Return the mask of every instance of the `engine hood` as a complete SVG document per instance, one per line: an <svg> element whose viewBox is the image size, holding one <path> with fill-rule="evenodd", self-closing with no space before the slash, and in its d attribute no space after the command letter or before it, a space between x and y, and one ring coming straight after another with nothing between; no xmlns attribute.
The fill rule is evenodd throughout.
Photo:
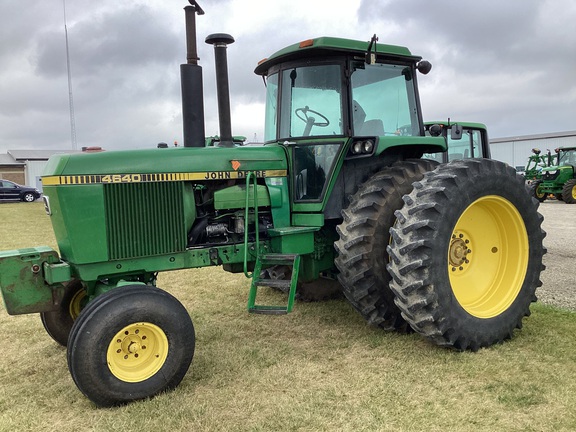
<svg viewBox="0 0 576 432"><path fill-rule="evenodd" d="M207 179L226 178L237 178L247 171L273 172L277 175L282 175L279 171L286 175L287 161L285 149L278 145L268 145L266 146L252 146L228 148L216 147L195 148L189 147L119 151L109 151L94 153L61 154L51 157L43 173L42 180L45 185L54 184L62 184L60 179L55 178L62 176L88 176L166 174L186 174L195 180L201 180L205 175Z"/></svg>

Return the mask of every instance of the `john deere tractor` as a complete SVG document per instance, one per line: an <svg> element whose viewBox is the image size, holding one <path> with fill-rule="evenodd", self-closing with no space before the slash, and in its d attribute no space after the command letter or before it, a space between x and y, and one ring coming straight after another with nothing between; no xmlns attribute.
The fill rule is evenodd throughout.
<svg viewBox="0 0 576 432"><path fill-rule="evenodd" d="M375 36L368 42L326 37L304 40L280 50L260 62L254 71L266 82L265 145L241 146L231 135L226 49L235 40L228 34L211 34L205 39L215 50L220 129L219 140L205 138L202 93L202 71L196 56L195 16L204 11L193 1L185 8L187 19L188 62L181 66L184 128L184 147L58 155L51 158L42 178L46 211L51 219L59 251L44 246L0 252L0 285L8 314L39 313L48 335L67 348L68 368L78 388L98 406L117 405L175 388L186 375L195 351L195 331L189 313L178 300L156 286L158 272L218 265L228 272L242 272L252 279L247 301L249 313L282 314L292 311L297 290L305 284L309 290L322 289L324 280L339 284L348 301L369 323L387 330L416 331L437 345L474 351L510 338L530 311L542 270L543 236L537 201L524 192L524 179L503 163L480 157L441 164L421 156L447 150L447 139L438 126L426 136L417 87L418 73L428 74L432 66L404 47L381 44ZM259 304L257 290L261 287L285 287L288 293L285 305ZM279 265L287 270L281 275L263 271Z"/></svg>
<svg viewBox="0 0 576 432"><path fill-rule="evenodd" d="M491 156L487 129L485 125L480 123L464 122L452 122L449 120L446 122L425 122L425 134L435 136L442 135L446 140L448 148L445 152L424 154L427 159L432 159L444 163L451 161L472 158L490 158Z"/></svg>
<svg viewBox="0 0 576 432"><path fill-rule="evenodd" d="M547 165L540 169L538 174L530 184L529 189L531 194L542 203L549 195L554 195L556 199L561 200L568 204L576 204L576 147L561 147L556 149L556 161L549 153Z"/></svg>

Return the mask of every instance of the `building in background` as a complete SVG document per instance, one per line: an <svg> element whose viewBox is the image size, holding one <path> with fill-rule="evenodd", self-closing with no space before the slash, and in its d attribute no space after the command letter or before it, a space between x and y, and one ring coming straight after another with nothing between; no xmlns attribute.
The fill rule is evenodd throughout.
<svg viewBox="0 0 576 432"><path fill-rule="evenodd" d="M26 184L26 165L24 162L20 162L15 159L9 154L0 154L0 179L8 180L22 185Z"/></svg>
<svg viewBox="0 0 576 432"><path fill-rule="evenodd" d="M42 185L40 179L45 166L50 156L55 154L70 153L70 150L9 150L4 154L0 154L0 179L9 180L19 184L34 187L42 192Z"/></svg>
<svg viewBox="0 0 576 432"><path fill-rule="evenodd" d="M523 171L533 148L538 148L545 154L549 149L554 155L554 149L561 147L565 147L576 146L576 131L563 132L502 138L490 139L491 158L505 162L519 171Z"/></svg>

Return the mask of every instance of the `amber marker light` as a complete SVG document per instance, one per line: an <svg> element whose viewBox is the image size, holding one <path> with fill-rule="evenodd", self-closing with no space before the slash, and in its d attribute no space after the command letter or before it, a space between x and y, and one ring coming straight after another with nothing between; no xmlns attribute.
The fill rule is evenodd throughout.
<svg viewBox="0 0 576 432"><path fill-rule="evenodd" d="M313 39L309 39L307 40L301 41L299 45L299 48L303 48L313 46L314 41Z"/></svg>

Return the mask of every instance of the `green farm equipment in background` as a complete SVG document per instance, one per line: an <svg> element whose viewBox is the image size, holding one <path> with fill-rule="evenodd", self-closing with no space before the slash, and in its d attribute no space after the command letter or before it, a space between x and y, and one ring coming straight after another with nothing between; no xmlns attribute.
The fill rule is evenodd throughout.
<svg viewBox="0 0 576 432"><path fill-rule="evenodd" d="M534 168L531 172L531 181L528 187L531 195L543 202L549 195L553 195L556 199L561 200L568 204L576 204L576 147L561 147L555 149L556 157L552 156L550 151L547 155L542 156L540 164L545 166L538 169ZM534 155L530 157L527 167L533 166L538 155L533 149ZM531 165L530 159L534 160Z"/></svg>
<svg viewBox="0 0 576 432"><path fill-rule="evenodd" d="M542 154L539 148L532 149L532 153L529 157L524 171L524 175L527 181L531 181L540 178L542 168L552 165L553 157L550 150L548 150L547 154Z"/></svg>
<svg viewBox="0 0 576 432"><path fill-rule="evenodd" d="M449 120L446 122L425 122L425 130L427 135L437 136L440 135L446 139L448 149L440 153L433 153L425 154L424 157L430 159L443 163L455 160L474 158L491 158L487 128L484 124L468 122L452 122Z"/></svg>
<svg viewBox="0 0 576 432"><path fill-rule="evenodd" d="M51 158L43 176L45 206L52 223L59 251L43 246L0 253L0 287L9 314L39 313L48 335L67 348L68 368L78 388L98 406L109 406L149 397L180 384L194 356L195 334L191 317L181 302L156 286L158 272L212 266L251 277L247 309L254 314L282 314L291 312L297 290L306 285L309 290L324 289L324 282L337 283L352 306L371 324L388 330L416 331L437 345L475 351L509 339L528 314L540 281L544 248L538 202L525 193L524 179L503 163L487 159L488 151L474 140L476 127L463 126L462 150L475 158L439 163L421 156L446 151L448 139L441 124L424 128L416 76L430 72L431 65L403 47L379 43L375 36L368 42L326 37L305 40L278 51L258 64L254 72L266 81L265 146L242 145L231 133L226 49L235 40L227 34L211 34L205 41L214 45L219 109L220 138L205 138L201 67L197 64L195 16L204 11L192 0L186 8L188 63L181 66L184 147L58 155ZM259 304L259 287L284 287L288 293L285 305ZM265 269L280 267L287 270L272 277Z"/></svg>

